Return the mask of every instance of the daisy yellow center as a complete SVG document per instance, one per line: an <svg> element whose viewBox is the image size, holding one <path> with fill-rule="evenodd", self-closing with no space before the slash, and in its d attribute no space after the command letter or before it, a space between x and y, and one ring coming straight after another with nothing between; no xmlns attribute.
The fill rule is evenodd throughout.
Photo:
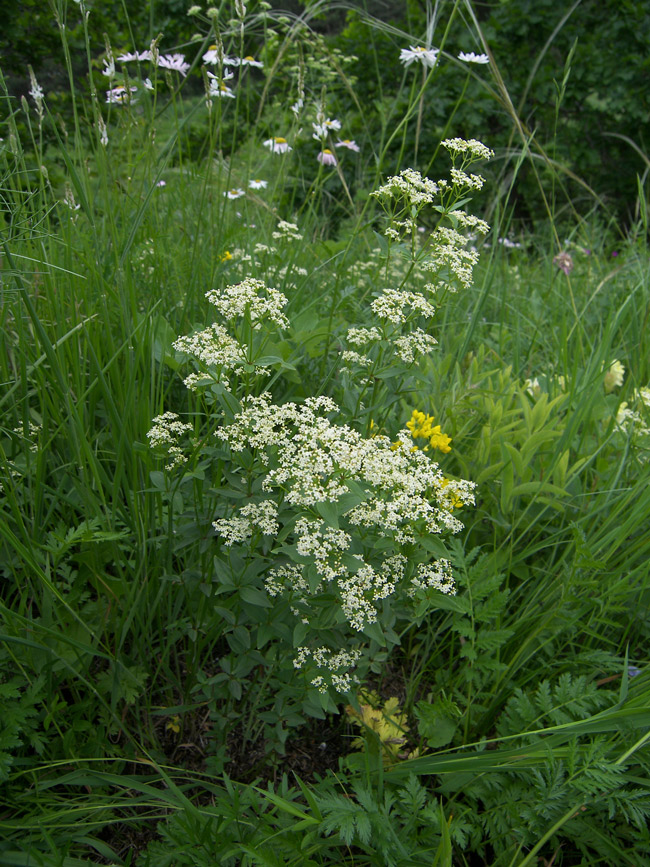
<svg viewBox="0 0 650 867"><path fill-rule="evenodd" d="M283 144L287 143L287 140L285 138L279 137L275 137L274 139L275 143L279 144Z"/></svg>
<svg viewBox="0 0 650 867"><path fill-rule="evenodd" d="M250 55L244 57L244 60L250 61L254 61L254 57Z"/></svg>
<svg viewBox="0 0 650 867"><path fill-rule="evenodd" d="M415 52L419 52L421 53L426 51L426 49L422 47L415 47L417 48L413 49Z"/></svg>
<svg viewBox="0 0 650 867"><path fill-rule="evenodd" d="M329 149L324 149L323 152L325 154L331 155L332 153L333 152Z"/></svg>
<svg viewBox="0 0 650 867"><path fill-rule="evenodd" d="M215 51L217 50L217 46L215 45L210 45L208 50L211 51Z"/></svg>

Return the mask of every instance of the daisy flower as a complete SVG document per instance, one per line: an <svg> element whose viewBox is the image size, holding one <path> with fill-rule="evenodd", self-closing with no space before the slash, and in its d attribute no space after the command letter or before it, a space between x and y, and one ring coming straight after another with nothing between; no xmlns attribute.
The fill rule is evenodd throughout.
<svg viewBox="0 0 650 867"><path fill-rule="evenodd" d="M152 52L148 49L141 52L132 52L124 53L118 56L117 60L121 62L140 61L152 61Z"/></svg>
<svg viewBox="0 0 650 867"><path fill-rule="evenodd" d="M360 152L360 147L353 141L347 139L345 140L340 140L333 145L338 148L339 147L345 147L345 148L355 152Z"/></svg>
<svg viewBox="0 0 650 867"><path fill-rule="evenodd" d="M415 61L422 63L426 67L434 67L437 61L439 50L434 48L429 49L418 46L410 46L410 49L402 49L400 52L400 61L408 66Z"/></svg>
<svg viewBox="0 0 650 867"><path fill-rule="evenodd" d="M210 45L208 50L202 57L203 62L207 64L214 64L218 63L219 58L218 49L216 45Z"/></svg>
<svg viewBox="0 0 650 867"><path fill-rule="evenodd" d="M477 55L473 52L462 52L458 55L458 59L464 62L480 64L489 64L489 59L488 55L484 54Z"/></svg>
<svg viewBox="0 0 650 867"><path fill-rule="evenodd" d="M285 153L291 151L292 149L285 138L281 137L274 137L263 142L263 146L267 147L274 153Z"/></svg>
<svg viewBox="0 0 650 867"><path fill-rule="evenodd" d="M216 75L208 71L207 75L209 79L220 81L226 81L230 80L234 78L234 73L225 67L224 66L221 76Z"/></svg>
<svg viewBox="0 0 650 867"><path fill-rule="evenodd" d="M133 86L129 88L120 85L110 90L106 91L106 103L113 104L125 104L129 102L131 93L136 91L137 87Z"/></svg>
<svg viewBox="0 0 650 867"><path fill-rule="evenodd" d="M147 78L142 82L146 90L153 91L154 87L150 79L151 78Z"/></svg>
<svg viewBox="0 0 650 867"><path fill-rule="evenodd" d="M337 162L336 158L333 153L330 149L324 149L317 157L318 161L323 165L336 166Z"/></svg>
<svg viewBox="0 0 650 867"><path fill-rule="evenodd" d="M265 180L259 179L253 179L249 181L249 187L256 190L259 189L263 189L267 187L269 183Z"/></svg>
<svg viewBox="0 0 650 867"><path fill-rule="evenodd" d="M231 88L222 81L217 79L210 81L209 88L209 96L214 97L222 97L235 98L235 95Z"/></svg>
<svg viewBox="0 0 650 867"><path fill-rule="evenodd" d="M232 200L237 199L245 195L245 191L240 188L233 188L224 192L224 196L227 196L227 198Z"/></svg>
<svg viewBox="0 0 650 867"><path fill-rule="evenodd" d="M160 56L158 60L158 66L164 68L178 71L181 75L185 76L190 67L190 64L186 62L183 54L174 54L172 55L168 55Z"/></svg>
<svg viewBox="0 0 650 867"><path fill-rule="evenodd" d="M243 66L251 66L259 68L263 68L263 63L255 60L253 56L249 55L241 58L240 63Z"/></svg>

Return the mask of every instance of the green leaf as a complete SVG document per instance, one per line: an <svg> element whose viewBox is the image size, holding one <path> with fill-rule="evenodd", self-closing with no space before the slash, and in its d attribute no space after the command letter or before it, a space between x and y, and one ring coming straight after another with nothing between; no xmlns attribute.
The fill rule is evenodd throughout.
<svg viewBox="0 0 650 867"><path fill-rule="evenodd" d="M414 711L418 721L418 733L425 738L429 747L434 748L444 746L452 740L457 727L457 721L460 715L459 709L455 703L443 697L438 699L432 704L425 701L419 701L416 705Z"/></svg>

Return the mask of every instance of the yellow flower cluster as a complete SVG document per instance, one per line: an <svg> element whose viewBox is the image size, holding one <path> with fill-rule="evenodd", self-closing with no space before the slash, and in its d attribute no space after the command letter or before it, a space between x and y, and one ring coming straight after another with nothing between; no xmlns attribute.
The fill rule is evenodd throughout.
<svg viewBox="0 0 650 867"><path fill-rule="evenodd" d="M406 426L411 433L413 439L423 438L429 440L429 445L424 448L424 451L428 451L429 446L440 451L447 453L451 451L451 438L441 432L441 425L433 425L434 417L414 409L412 415Z"/></svg>

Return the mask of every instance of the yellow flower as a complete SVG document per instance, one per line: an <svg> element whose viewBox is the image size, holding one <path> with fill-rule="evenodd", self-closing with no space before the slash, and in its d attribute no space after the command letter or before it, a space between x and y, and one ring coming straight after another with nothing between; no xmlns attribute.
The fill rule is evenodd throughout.
<svg viewBox="0 0 650 867"><path fill-rule="evenodd" d="M445 453L451 452L451 438L441 432L441 425L433 426L434 417L414 409L411 418L406 425L413 438L423 438L428 439L431 446ZM425 451L429 449L426 446Z"/></svg>
<svg viewBox="0 0 650 867"><path fill-rule="evenodd" d="M223 262L229 261L233 258L231 253L227 250L220 257L220 261Z"/></svg>
<svg viewBox="0 0 650 867"><path fill-rule="evenodd" d="M441 481L441 486L443 489L443 493L451 512L455 508L460 508L463 506L463 502L453 490L444 493L446 488L450 485L450 480L445 477Z"/></svg>
<svg viewBox="0 0 650 867"><path fill-rule="evenodd" d="M167 722L166 726L166 730L171 731L177 734L180 732L180 717L177 715L173 715L170 721Z"/></svg>
<svg viewBox="0 0 650 867"><path fill-rule="evenodd" d="M430 438L430 443L432 447L436 448L444 453L448 453L452 450L449 444L451 442L451 438L441 432L441 428L438 424L432 431Z"/></svg>

